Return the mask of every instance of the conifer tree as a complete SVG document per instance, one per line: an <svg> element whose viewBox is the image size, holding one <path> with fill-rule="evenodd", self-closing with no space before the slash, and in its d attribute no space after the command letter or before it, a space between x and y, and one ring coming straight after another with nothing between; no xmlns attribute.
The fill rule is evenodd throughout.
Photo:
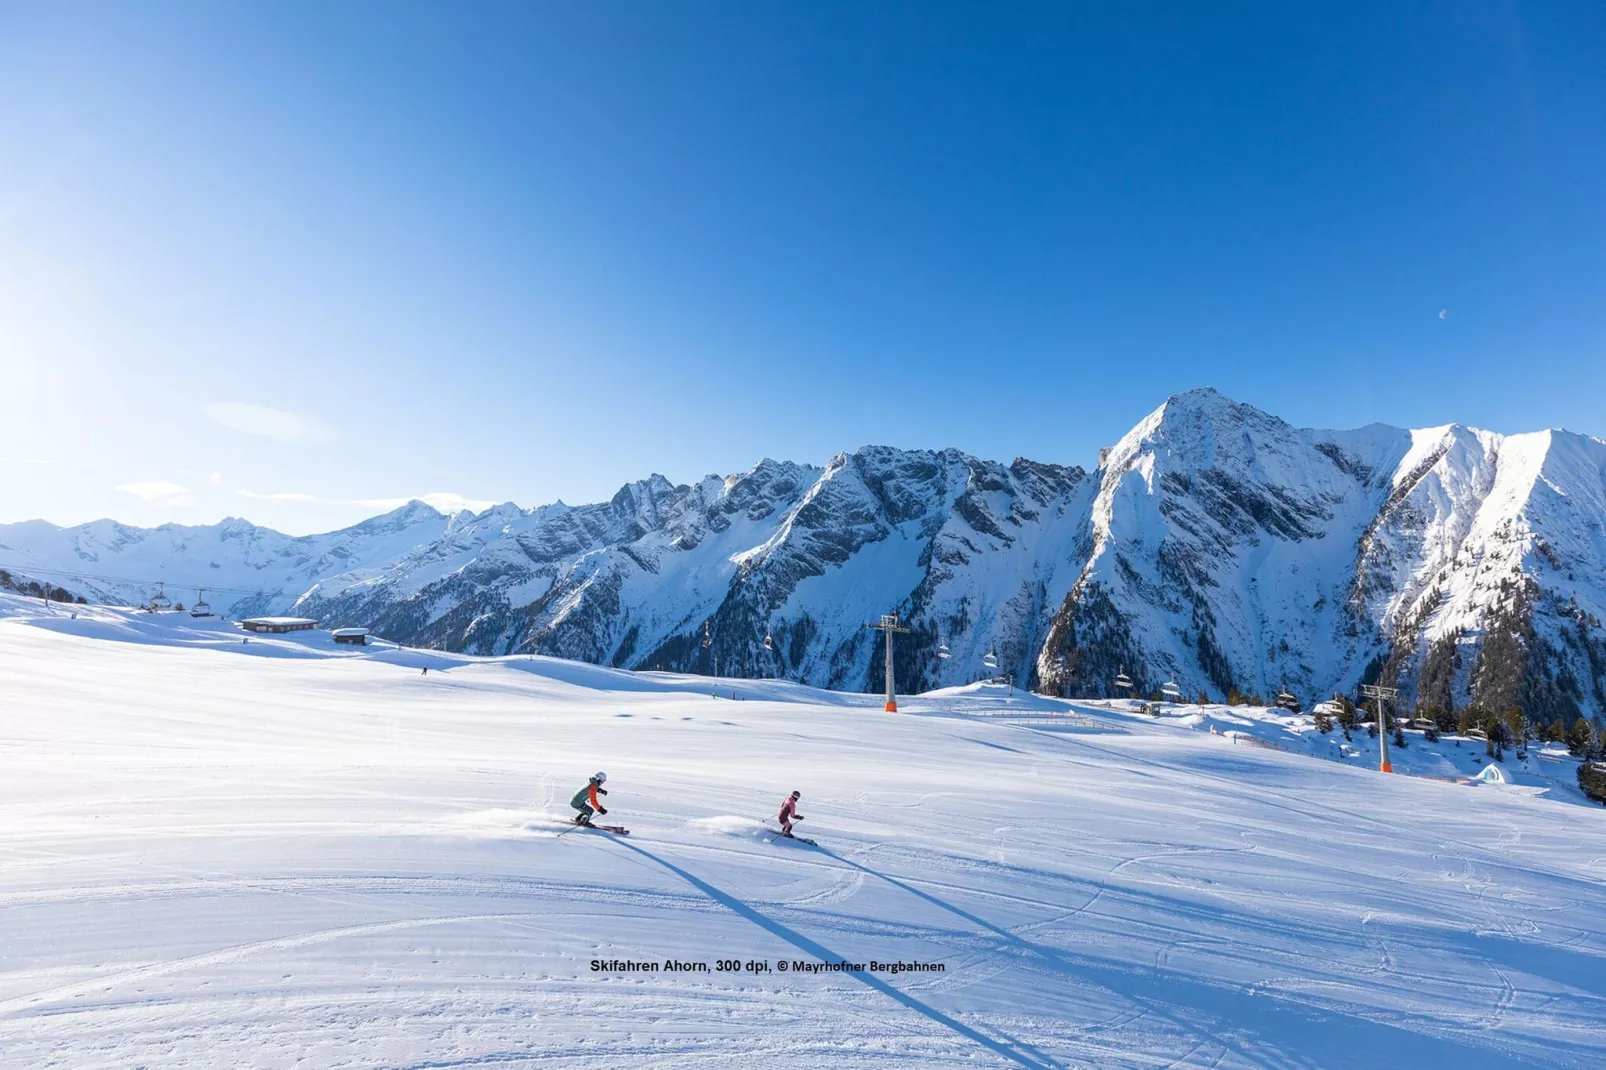
<svg viewBox="0 0 1606 1070"><path fill-rule="evenodd" d="M1586 755L1590 747L1592 736L1589 723L1581 716L1575 723L1567 738L1568 751L1571 755L1582 757Z"/></svg>
<svg viewBox="0 0 1606 1070"><path fill-rule="evenodd" d="M1580 762L1576 775L1579 786L1586 796L1606 805L1606 766L1586 760Z"/></svg>
<svg viewBox="0 0 1606 1070"><path fill-rule="evenodd" d="M1525 759L1530 726L1521 706L1513 705L1506 710L1502 720L1509 744L1516 749L1519 759Z"/></svg>
<svg viewBox="0 0 1606 1070"><path fill-rule="evenodd" d="M1435 709L1433 717L1436 723L1437 733L1457 733L1459 726L1459 717L1451 707L1440 707Z"/></svg>
<svg viewBox="0 0 1606 1070"><path fill-rule="evenodd" d="M1484 726L1488 741L1488 749L1495 761L1500 762L1504 761L1506 747L1512 745L1512 735L1508 724L1500 718L1490 715L1485 719Z"/></svg>

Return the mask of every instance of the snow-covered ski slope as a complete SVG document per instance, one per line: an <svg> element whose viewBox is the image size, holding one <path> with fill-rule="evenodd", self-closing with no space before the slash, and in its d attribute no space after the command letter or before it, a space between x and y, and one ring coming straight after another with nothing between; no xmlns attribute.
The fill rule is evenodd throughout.
<svg viewBox="0 0 1606 1070"><path fill-rule="evenodd" d="M342 1066L744 1067L941 1066L1453 1067L1600 1065L1606 1006L1606 810L1558 802L1519 787L1463 787L1233 744L1183 717L1154 719L983 688L913 698L889 716L872 696L820 692L791 684L635 674L558 660L481 659L385 647L337 651L323 632L249 641L225 623L97 609L53 613L0 595L0 1063L7 1067ZM608 772L610 813L632 836L566 830L567 800L597 768ZM770 973L592 971L591 960L769 963ZM761 829L793 787L818 848L776 842ZM943 972L780 973L778 962L941 962Z"/></svg>

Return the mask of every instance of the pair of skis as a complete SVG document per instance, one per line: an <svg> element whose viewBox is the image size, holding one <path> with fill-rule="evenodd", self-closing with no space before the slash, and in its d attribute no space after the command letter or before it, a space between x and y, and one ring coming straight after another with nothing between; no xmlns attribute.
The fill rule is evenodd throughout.
<svg viewBox="0 0 1606 1070"><path fill-rule="evenodd" d="M611 825L601 825L590 823L571 822L570 827L559 833L560 837L576 830L587 829L619 835L630 835L629 830L623 826Z"/></svg>
<svg viewBox="0 0 1606 1070"><path fill-rule="evenodd" d="M812 839L782 832L766 829L765 831L769 832L774 842L785 840L789 840L815 847L819 845Z"/></svg>
<svg viewBox="0 0 1606 1070"><path fill-rule="evenodd" d="M630 830L622 826L612 825L585 824L575 823L572 828L564 831L573 831L577 829L587 829L619 835L630 835ZM770 829L766 829L774 841L790 840L813 847L819 846L815 840Z"/></svg>

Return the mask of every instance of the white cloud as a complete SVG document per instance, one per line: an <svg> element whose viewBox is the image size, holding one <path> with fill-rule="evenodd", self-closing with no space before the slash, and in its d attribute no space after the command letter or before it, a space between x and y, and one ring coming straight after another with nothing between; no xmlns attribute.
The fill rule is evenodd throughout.
<svg viewBox="0 0 1606 1070"><path fill-rule="evenodd" d="M214 485L220 485L222 482L222 478L220 472L213 472L209 478L209 482Z"/></svg>
<svg viewBox="0 0 1606 1070"><path fill-rule="evenodd" d="M142 481L118 485L118 490L138 497L145 501L167 504L175 504L186 498L190 493L188 488L167 481Z"/></svg>
<svg viewBox="0 0 1606 1070"><path fill-rule="evenodd" d="M1438 318L1442 320L1446 320L1448 315L1448 311L1446 307L1446 309L1441 309L1438 314Z"/></svg>
<svg viewBox="0 0 1606 1070"><path fill-rule="evenodd" d="M419 500L444 513L455 513L466 509L471 512L478 513L490 508L499 503L491 501L469 499L459 494L448 492L432 492L407 498L389 498L358 500L355 504L384 511L394 510L413 500Z"/></svg>
<svg viewBox="0 0 1606 1070"><path fill-rule="evenodd" d="M248 499L286 503L315 503L321 500L314 495L298 492L286 492L268 493L258 492L246 489L238 489L237 494Z"/></svg>
<svg viewBox="0 0 1606 1070"><path fill-rule="evenodd" d="M204 406L203 411L207 417L223 426L242 433L292 443L315 443L328 441L334 437L333 430L312 419L266 406L240 402L217 402Z"/></svg>

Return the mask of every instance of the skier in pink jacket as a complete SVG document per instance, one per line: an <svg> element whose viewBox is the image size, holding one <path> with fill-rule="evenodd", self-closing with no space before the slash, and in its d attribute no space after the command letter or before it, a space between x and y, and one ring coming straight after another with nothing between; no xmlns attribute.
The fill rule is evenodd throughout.
<svg viewBox="0 0 1606 1070"><path fill-rule="evenodd" d="M793 837L793 822L803 820L804 816L796 812L796 805L800 797L800 792L795 790L784 802L778 816L782 829L782 834L788 837Z"/></svg>

